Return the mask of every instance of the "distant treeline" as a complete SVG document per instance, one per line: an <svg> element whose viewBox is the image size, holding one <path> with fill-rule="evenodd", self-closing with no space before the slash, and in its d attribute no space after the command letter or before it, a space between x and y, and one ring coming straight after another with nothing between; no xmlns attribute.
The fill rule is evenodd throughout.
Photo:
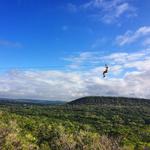
<svg viewBox="0 0 150 150"><path fill-rule="evenodd" d="M57 101L43 100L28 99L14 99L4 98L0 98L0 105L5 104L18 104L22 105L23 104L28 105L32 104L33 105L60 105L66 103L63 101Z"/></svg>
<svg viewBox="0 0 150 150"><path fill-rule="evenodd" d="M140 105L144 106L142 105L150 106L150 100L146 99L134 98L118 97L111 97L95 96L88 96L90 97L85 97L77 99L68 103L68 104L75 105L115 105L119 106L117 105L124 106L142 106Z"/></svg>

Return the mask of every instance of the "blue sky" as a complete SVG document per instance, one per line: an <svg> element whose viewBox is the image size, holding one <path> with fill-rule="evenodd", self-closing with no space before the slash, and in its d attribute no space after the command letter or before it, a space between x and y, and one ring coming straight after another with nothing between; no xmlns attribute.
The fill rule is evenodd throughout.
<svg viewBox="0 0 150 150"><path fill-rule="evenodd" d="M128 75L134 75L142 77L142 74L149 72L149 68L142 70L143 66L149 63L150 35L150 16L149 12L150 8L150 1L146 0L142 1L138 0L84 0L80 1L62 0L61 1L53 0L0 0L0 18L1 22L0 27L0 58L1 79L0 96L7 97L55 99L69 99L89 95L115 95L141 97L150 98L150 96L145 90L149 85L142 87L138 87L141 83L135 80L138 84L134 86L131 93L127 91L129 85L124 85L127 83L126 79ZM58 91L64 93L55 87L62 85L57 84L64 82L64 80L69 81L65 84L71 93L67 95L57 95ZM118 94L110 84L115 80L114 86L118 86L120 83L126 87L126 93ZM104 68L105 62L109 65L112 72L110 72L107 79L101 79L101 73ZM42 89L37 89L37 85L31 84L30 88L34 91L31 93L24 89L30 85L28 83L31 79L31 75ZM55 83L51 83L53 76L58 76ZM87 77L88 81L84 81L83 86L81 86L82 81L85 76ZM108 86L109 90L102 90L103 85ZM18 83L19 79L26 86L24 87ZM91 88L99 91L95 93L90 92ZM37 96L37 91L43 91L43 94ZM48 91L51 87L55 89L55 91ZM60 80L60 76L57 74L65 75ZM137 91L142 91L143 88L143 93L141 94ZM74 81L78 85L74 86ZM89 88L89 79L91 84ZM17 91L22 88L21 92ZM72 76L76 76L74 80ZM13 88L10 84L14 84ZM56 93L52 97L52 93ZM36 80L36 75L39 78ZM148 79L142 82L147 82ZM66 80L65 74L68 78ZM64 92L66 89L64 86ZM89 89L89 91L84 90Z"/></svg>

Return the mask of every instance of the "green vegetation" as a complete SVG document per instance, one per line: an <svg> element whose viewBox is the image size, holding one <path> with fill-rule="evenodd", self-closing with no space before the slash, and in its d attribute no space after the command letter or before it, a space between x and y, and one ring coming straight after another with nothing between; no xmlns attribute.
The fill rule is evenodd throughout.
<svg viewBox="0 0 150 150"><path fill-rule="evenodd" d="M0 150L146 150L150 149L150 101L141 101L136 103L128 102L129 105L123 103L117 102L117 105L110 105L114 103L102 102L101 106L99 101L95 100L95 104L99 103L99 105L84 105L84 103L81 105L75 105L74 102L68 105L57 106L55 105L44 105L13 103L4 103L4 102L0 104Z"/></svg>

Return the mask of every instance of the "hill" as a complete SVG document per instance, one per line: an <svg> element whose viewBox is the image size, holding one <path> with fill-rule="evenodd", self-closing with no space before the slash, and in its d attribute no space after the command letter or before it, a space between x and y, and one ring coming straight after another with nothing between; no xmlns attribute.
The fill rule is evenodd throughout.
<svg viewBox="0 0 150 150"><path fill-rule="evenodd" d="M115 105L119 106L117 105L124 106L143 106L147 105L145 106L150 106L150 100L148 99L133 98L119 97L112 97L96 96L92 96L88 97L85 97L74 100L68 103L68 104L75 105L112 105L117 106Z"/></svg>

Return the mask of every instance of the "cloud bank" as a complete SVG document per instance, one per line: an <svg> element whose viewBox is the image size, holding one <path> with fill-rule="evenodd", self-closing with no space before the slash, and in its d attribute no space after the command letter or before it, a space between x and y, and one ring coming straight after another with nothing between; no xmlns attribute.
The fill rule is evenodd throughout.
<svg viewBox="0 0 150 150"><path fill-rule="evenodd" d="M41 71L27 70L23 71L13 70L6 72L0 75L0 97L21 98L45 99L54 100L64 100L69 101L80 97L87 96L96 95L103 96L122 96L135 97L150 98L150 64L150 49L146 49L135 53L115 53L108 55L104 57L94 53L87 52L79 55L77 60L76 55L72 61L74 61L74 66L76 61L78 68L82 67L82 65L90 60L91 62L103 59L109 63L110 69L107 78L102 78L103 64L98 64L91 68L85 71L77 70L64 71L54 70ZM113 59L113 63L111 63Z"/></svg>

